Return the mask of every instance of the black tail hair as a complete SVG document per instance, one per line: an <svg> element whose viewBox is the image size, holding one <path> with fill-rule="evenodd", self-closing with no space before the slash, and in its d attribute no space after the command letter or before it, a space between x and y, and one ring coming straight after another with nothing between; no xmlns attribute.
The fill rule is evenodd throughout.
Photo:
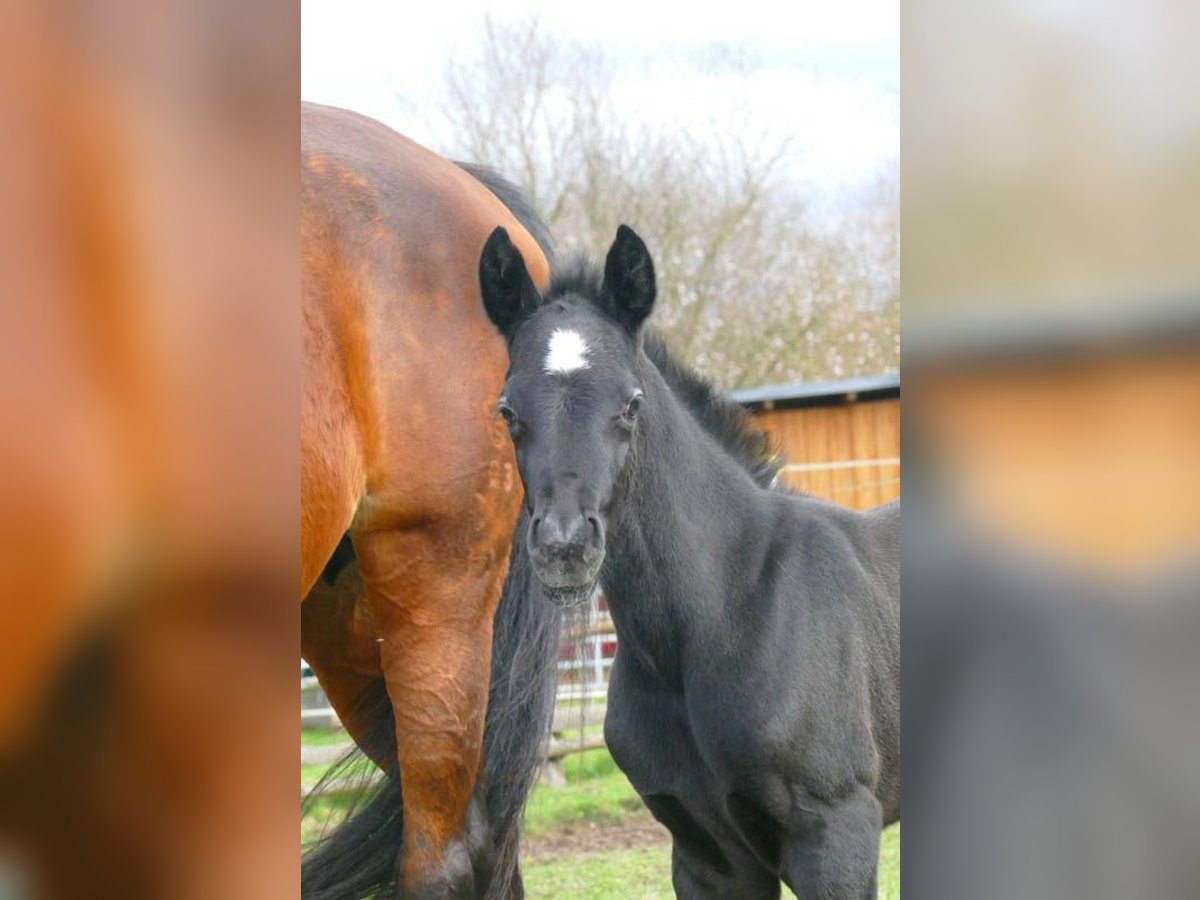
<svg viewBox="0 0 1200 900"><path fill-rule="evenodd" d="M493 828L496 853L495 872L485 900L508 898L510 885L520 880L518 868L521 818L525 802L546 759L558 682L557 663L561 632L561 610L546 597L535 574L524 537L529 527L528 513L523 507L515 529L509 573L494 622L491 675L484 739L484 793L486 809Z"/></svg>
<svg viewBox="0 0 1200 900"><path fill-rule="evenodd" d="M553 243L548 227L535 210L529 198L524 191L494 170L486 166L461 161L454 163L481 183L508 208L539 246L553 271L555 263L555 255Z"/></svg>
<svg viewBox="0 0 1200 900"><path fill-rule="evenodd" d="M377 756L385 753L394 759L396 750L393 713L381 679L377 689L368 691L359 710L360 720L373 723L361 746L354 748L333 764L304 800L301 811L307 812L324 792L335 784L347 795L357 797L345 820L329 834L321 837L301 858L301 896L307 900L346 900L387 894L395 888L396 865L403 837L403 820L399 771L396 764L389 768L381 784L373 784L377 771L366 765L364 747Z"/></svg>
<svg viewBox="0 0 1200 900"><path fill-rule="evenodd" d="M543 595L532 569L523 535L528 526L527 512L522 511L510 560L510 568L494 619L491 678L483 744L484 765L476 791L482 794L492 833L495 872L484 896L488 900L506 898L519 879L518 865L521 812L544 758L554 704L560 622L558 609ZM344 822L312 846L302 860L302 897L306 900L337 900L396 895L395 867L404 834L399 769L393 765L379 785L367 786L379 773L363 763L363 748L356 748L332 766L303 804L306 810L331 782L365 791ZM394 718L385 690L374 690L365 698L373 724L363 744L376 758L396 756Z"/></svg>

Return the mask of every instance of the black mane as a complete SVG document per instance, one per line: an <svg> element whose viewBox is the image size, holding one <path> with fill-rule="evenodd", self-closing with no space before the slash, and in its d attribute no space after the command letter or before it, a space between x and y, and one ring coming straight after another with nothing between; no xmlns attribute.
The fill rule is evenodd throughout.
<svg viewBox="0 0 1200 900"><path fill-rule="evenodd" d="M776 448L767 433L756 427L752 419L740 405L721 394L711 382L678 360L671 354L662 337L657 332L648 332L643 345L646 353L676 394L697 420L746 470L761 487L772 487L784 463L781 452Z"/></svg>
<svg viewBox="0 0 1200 900"><path fill-rule="evenodd" d="M740 405L721 394L715 385L675 357L660 334L647 330L643 349L676 395L693 416L751 476L761 487L772 487L783 465L783 457L766 433L755 426L752 419ZM582 256L573 256L554 268L544 302L550 302L569 294L585 298L603 312L603 307L599 302L603 277L602 271Z"/></svg>
<svg viewBox="0 0 1200 900"><path fill-rule="evenodd" d="M493 169L479 164L457 161L455 164L485 186L513 215L533 238L540 248L552 269L555 261L553 241L547 225L534 208L530 199L524 191Z"/></svg>

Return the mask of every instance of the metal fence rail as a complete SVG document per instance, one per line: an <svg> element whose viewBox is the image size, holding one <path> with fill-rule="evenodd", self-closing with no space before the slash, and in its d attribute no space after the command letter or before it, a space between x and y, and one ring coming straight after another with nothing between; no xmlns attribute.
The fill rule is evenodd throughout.
<svg viewBox="0 0 1200 900"><path fill-rule="evenodd" d="M607 610L596 609L592 613L586 633L565 635L558 662L559 680L552 730L552 738L547 749L546 779L552 783L562 783L561 761L572 754L605 747L602 735L592 732L603 723L608 681L613 660L612 647L617 637ZM302 661L301 694L301 729L341 729L341 723L315 677ZM354 746L347 736L346 740L335 744L301 748L301 766L330 765ZM362 778L336 779L321 786L321 795L338 794L360 789L365 786ZM301 796L309 794L315 785L310 782L301 784ZM366 785L377 783L376 779L365 781ZM578 736L567 737L567 732L576 732Z"/></svg>
<svg viewBox="0 0 1200 900"><path fill-rule="evenodd" d="M558 660L559 682L557 697L558 702L576 700L599 700L605 698L614 655L605 649L616 643L615 630L607 610L595 609L589 618L589 625L585 633L565 635L560 652L570 654ZM340 722L316 679L302 660L301 695L301 728L340 727Z"/></svg>

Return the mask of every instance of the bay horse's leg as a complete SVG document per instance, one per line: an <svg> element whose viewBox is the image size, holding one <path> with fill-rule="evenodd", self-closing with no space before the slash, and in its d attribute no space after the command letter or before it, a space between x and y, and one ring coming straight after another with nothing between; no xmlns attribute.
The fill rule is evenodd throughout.
<svg viewBox="0 0 1200 900"><path fill-rule="evenodd" d="M878 895L876 874L882 826L881 806L873 794L862 785L855 785L845 798L832 805L817 798L802 800L804 807L794 813L783 845L782 866L784 880L799 897L824 897L851 900L872 900Z"/></svg>
<svg viewBox="0 0 1200 900"><path fill-rule="evenodd" d="M395 717L404 810L404 839L398 862L405 895L416 898L452 898L476 896L467 835L467 817L479 765L489 679L493 616L506 572L507 549L501 545L484 552L470 545L471 526L455 521L440 529L372 532L355 535L355 546L372 613L381 638L380 659Z"/></svg>
<svg viewBox="0 0 1200 900"><path fill-rule="evenodd" d="M347 733L382 770L395 764L394 754L372 744L368 737L374 725L378 696L384 689L374 626L367 608L366 592L355 562L339 572L335 582L329 585L322 576L315 582L301 607L301 653L310 665Z"/></svg>

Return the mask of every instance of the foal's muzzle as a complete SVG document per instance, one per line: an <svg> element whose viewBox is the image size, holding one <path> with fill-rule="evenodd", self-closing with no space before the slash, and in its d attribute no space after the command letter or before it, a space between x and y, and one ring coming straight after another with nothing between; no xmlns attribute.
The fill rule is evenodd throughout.
<svg viewBox="0 0 1200 900"><path fill-rule="evenodd" d="M604 525L598 514L588 511L562 514L555 510L549 510L544 514L535 514L530 524L528 544L535 572L551 600L561 606L573 605L589 599L594 589L605 554Z"/></svg>

